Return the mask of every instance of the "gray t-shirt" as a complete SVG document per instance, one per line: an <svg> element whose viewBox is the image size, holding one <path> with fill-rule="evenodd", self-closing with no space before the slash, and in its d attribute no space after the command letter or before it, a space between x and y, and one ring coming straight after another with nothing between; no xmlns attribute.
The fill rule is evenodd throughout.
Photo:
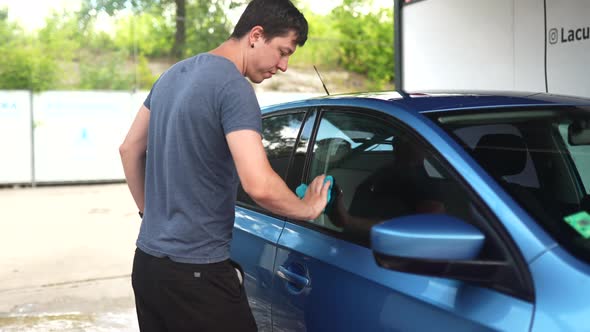
<svg viewBox="0 0 590 332"><path fill-rule="evenodd" d="M176 262L199 264L218 262L229 258L229 249L232 233L237 188L239 180L225 136L232 131L248 129L261 133L261 113L253 88L231 61L223 57L204 53L177 63L164 73L154 85L144 104L150 111L145 189L145 209L137 243L138 248L156 257L168 257Z"/></svg>

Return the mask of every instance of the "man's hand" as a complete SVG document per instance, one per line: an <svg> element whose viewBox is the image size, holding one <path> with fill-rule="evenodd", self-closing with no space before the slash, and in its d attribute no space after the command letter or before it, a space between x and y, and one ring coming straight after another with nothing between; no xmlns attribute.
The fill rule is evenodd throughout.
<svg viewBox="0 0 590 332"><path fill-rule="evenodd" d="M327 203L329 183L323 184L325 176L318 177L308 186L307 197L302 200L291 191L280 176L273 170L268 161L262 142L260 134L252 130L246 129L231 132L226 137L243 189L257 203L264 208L276 214L299 220L309 220L314 219L321 214Z"/></svg>
<svg viewBox="0 0 590 332"><path fill-rule="evenodd" d="M317 218L324 210L328 202L328 190L329 192L331 181L325 181L326 175L318 175L308 186L306 192L302 200L310 207L311 215L310 220Z"/></svg>

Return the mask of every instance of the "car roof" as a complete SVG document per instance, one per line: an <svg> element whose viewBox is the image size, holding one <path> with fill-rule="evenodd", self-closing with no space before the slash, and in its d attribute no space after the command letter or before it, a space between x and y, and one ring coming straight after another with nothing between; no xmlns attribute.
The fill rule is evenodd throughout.
<svg viewBox="0 0 590 332"><path fill-rule="evenodd" d="M411 110L422 113L434 111L466 110L473 109L542 106L590 106L590 99L579 97L542 93L520 92L480 91L427 91L413 92L388 91L384 92L373 92L324 96L306 100L306 105L340 104L344 101L355 101L354 105L361 106L357 103L366 100L379 100L389 102L405 109ZM298 101L282 105L298 104ZM277 108L270 106L274 111Z"/></svg>

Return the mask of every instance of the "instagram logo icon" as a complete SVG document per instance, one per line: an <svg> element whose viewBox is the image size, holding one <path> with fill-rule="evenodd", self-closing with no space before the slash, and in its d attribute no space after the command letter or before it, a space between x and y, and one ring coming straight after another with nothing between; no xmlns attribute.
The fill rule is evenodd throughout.
<svg viewBox="0 0 590 332"><path fill-rule="evenodd" d="M551 44L555 44L558 42L559 36L558 30L554 28L549 31L549 43Z"/></svg>

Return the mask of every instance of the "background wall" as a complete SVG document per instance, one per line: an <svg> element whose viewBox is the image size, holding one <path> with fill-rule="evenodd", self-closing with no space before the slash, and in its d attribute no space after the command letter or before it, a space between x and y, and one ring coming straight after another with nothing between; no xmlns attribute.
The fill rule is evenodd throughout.
<svg viewBox="0 0 590 332"><path fill-rule="evenodd" d="M403 7L403 63L404 87L408 90L464 89L511 90L538 92L547 92L590 97L590 15L590 0L503 0L489 1L449 0L443 1L425 0ZM566 41L572 32L580 37L572 41ZM545 28L545 13L547 17L547 25Z"/></svg>

